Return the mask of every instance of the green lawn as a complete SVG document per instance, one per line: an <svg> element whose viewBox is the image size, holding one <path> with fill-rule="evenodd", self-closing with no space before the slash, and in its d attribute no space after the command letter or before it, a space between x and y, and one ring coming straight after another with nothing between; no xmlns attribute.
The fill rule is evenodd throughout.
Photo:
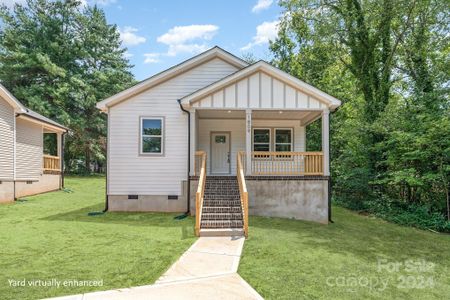
<svg viewBox="0 0 450 300"><path fill-rule="evenodd" d="M102 210L104 200L104 177L78 178L68 177L65 185L71 192L55 192L27 198L10 205L0 205L0 299L32 299L147 284L153 283L194 241L192 218L176 221L173 214L131 213L111 213L88 217L87 212ZM276 218L251 217L249 238L245 244L239 272L264 298L274 299L444 299L450 295L450 236L428 232L400 226L350 212L336 206L333 210L335 224L326 225ZM62 284L66 280L103 280L102 287L68 287L10 286L14 282L25 280L26 285L37 280L56 280ZM377 263L384 259L380 271ZM424 268L412 270L412 265ZM393 270L396 262L399 270Z"/></svg>
<svg viewBox="0 0 450 300"><path fill-rule="evenodd" d="M32 299L139 285L151 284L194 242L193 227L193 220L190 218L179 221L173 219L174 214L130 213L111 213L88 217L87 212L102 210L104 203L104 178L70 178L66 179L66 186L72 193L61 191L29 197L10 205L0 205L0 299ZM28 283L38 280L58 280L62 284L64 280L103 280L103 287L13 287L8 280L24 280Z"/></svg>
<svg viewBox="0 0 450 300"><path fill-rule="evenodd" d="M450 292L450 236L423 231L388 223L381 220L359 215L342 208L333 207L334 224L322 225L306 222L274 218L250 217L249 237L244 246L244 250L238 273L253 286L264 298L271 299L448 299Z"/></svg>

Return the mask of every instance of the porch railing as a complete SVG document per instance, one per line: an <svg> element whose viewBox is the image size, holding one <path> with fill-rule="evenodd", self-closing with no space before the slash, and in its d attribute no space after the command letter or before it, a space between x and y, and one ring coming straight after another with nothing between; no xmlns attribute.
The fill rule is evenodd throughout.
<svg viewBox="0 0 450 300"><path fill-rule="evenodd" d="M206 178L206 152L202 151L197 151L195 156L199 155L201 163L200 162L199 181L198 186L196 194L196 215L195 232L196 236L199 236L200 231L201 217L203 202L205 188Z"/></svg>
<svg viewBox="0 0 450 300"><path fill-rule="evenodd" d="M60 157L56 156L48 155L43 155L43 170L46 171L60 171Z"/></svg>
<svg viewBox="0 0 450 300"><path fill-rule="evenodd" d="M248 208L248 194L245 179L245 177L243 159L245 157L245 153L243 152L238 152L237 157L237 176L239 187L240 196L243 215L244 234L247 239L248 235L248 213L249 215Z"/></svg>
<svg viewBox="0 0 450 300"><path fill-rule="evenodd" d="M200 174L201 167L203 154L206 152L202 151L197 151L195 152L194 169L194 176L199 176Z"/></svg>
<svg viewBox="0 0 450 300"><path fill-rule="evenodd" d="M253 175L323 175L323 152L252 152L251 170Z"/></svg>

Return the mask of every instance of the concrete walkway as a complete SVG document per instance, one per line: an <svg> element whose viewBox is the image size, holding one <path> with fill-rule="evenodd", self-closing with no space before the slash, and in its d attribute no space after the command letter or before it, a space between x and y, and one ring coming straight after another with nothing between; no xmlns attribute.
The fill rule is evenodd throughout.
<svg viewBox="0 0 450 300"><path fill-rule="evenodd" d="M139 299L193 299L197 300L206 299L263 299L253 288L236 273L238 268L240 257L245 239L241 237L200 237L180 258L177 262L152 285L98 292L55 298L53 299L66 300L110 299L114 300Z"/></svg>

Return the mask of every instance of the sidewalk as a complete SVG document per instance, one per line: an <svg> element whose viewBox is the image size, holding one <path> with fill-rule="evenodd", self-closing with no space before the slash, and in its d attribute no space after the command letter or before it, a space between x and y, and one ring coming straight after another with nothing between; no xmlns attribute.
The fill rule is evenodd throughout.
<svg viewBox="0 0 450 300"><path fill-rule="evenodd" d="M66 300L111 299L115 300L136 299L193 299L197 300L204 299L263 299L251 286L236 273L238 268L240 257L245 239L241 237L200 237L180 258L175 264L152 285L105 291L61 297L52 299Z"/></svg>

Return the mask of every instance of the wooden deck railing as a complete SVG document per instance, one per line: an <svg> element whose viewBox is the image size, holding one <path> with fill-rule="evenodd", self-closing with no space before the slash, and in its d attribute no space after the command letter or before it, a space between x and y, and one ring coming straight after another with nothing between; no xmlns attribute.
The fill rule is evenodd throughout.
<svg viewBox="0 0 450 300"><path fill-rule="evenodd" d="M252 152L252 159L251 166L253 175L323 175L323 152Z"/></svg>
<svg viewBox="0 0 450 300"><path fill-rule="evenodd" d="M241 151L242 152L238 152L237 157L237 176L239 187L241 203L243 215L244 230L244 234L247 239L248 236L248 213L249 215L248 208L248 194L245 180L245 176L243 158L245 157L245 153Z"/></svg>
<svg viewBox="0 0 450 300"><path fill-rule="evenodd" d="M58 156L46 155L44 153L43 158L43 167L44 171L60 171L60 159Z"/></svg>
<svg viewBox="0 0 450 300"><path fill-rule="evenodd" d="M197 151L195 152L194 169L194 176L199 176L201 168L203 154L206 153L203 151Z"/></svg>
<svg viewBox="0 0 450 300"><path fill-rule="evenodd" d="M196 236L199 236L200 231L201 217L203 202L204 194L206 179L206 152L202 151L197 151L195 156L199 155L201 158L200 168L199 175L199 181L197 190L196 195L196 215L195 232Z"/></svg>

